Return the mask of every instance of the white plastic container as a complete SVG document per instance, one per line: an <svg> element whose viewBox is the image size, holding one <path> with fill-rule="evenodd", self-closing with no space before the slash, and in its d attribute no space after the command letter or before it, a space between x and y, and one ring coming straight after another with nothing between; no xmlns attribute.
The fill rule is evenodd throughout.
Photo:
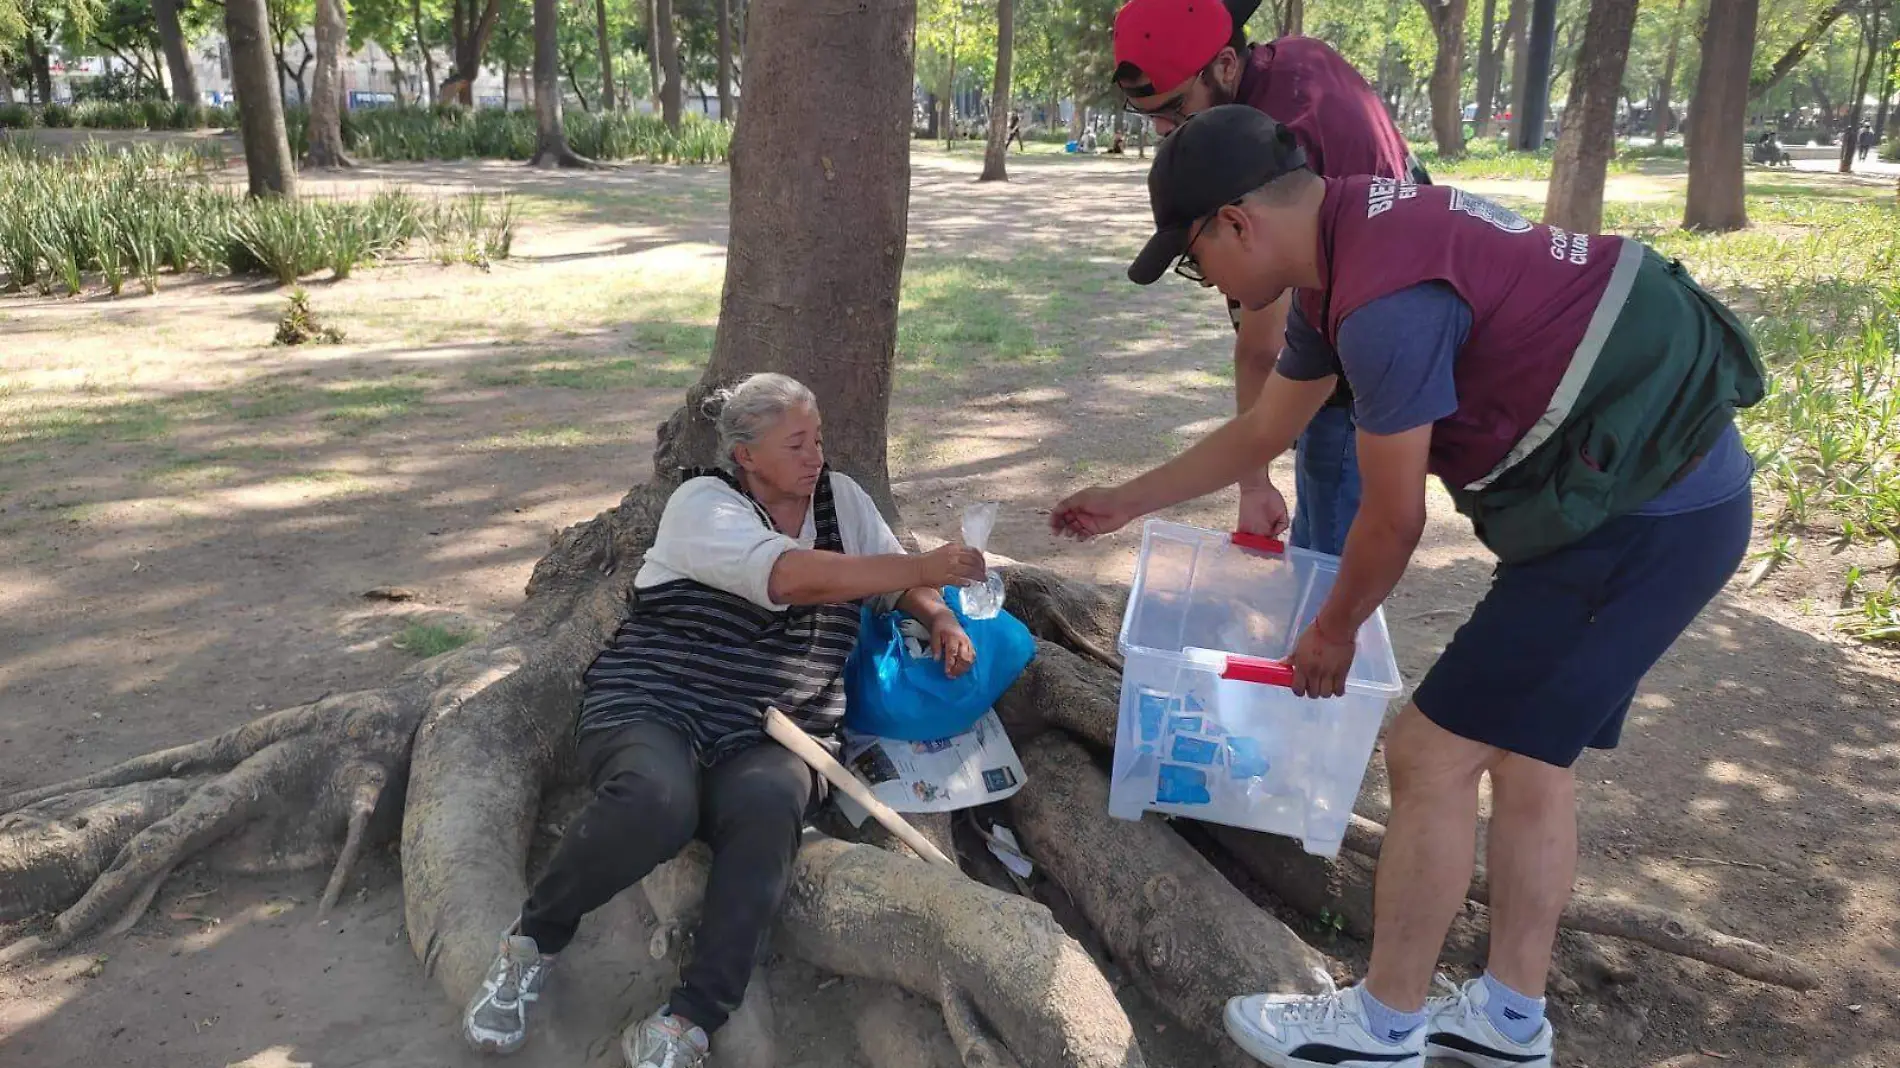
<svg viewBox="0 0 1900 1068"><path fill-rule="evenodd" d="M1110 797L1110 814L1129 820L1151 811L1297 837L1309 853L1331 857L1339 850L1386 708L1402 689L1382 610L1362 625L1344 697L1316 700L1294 696L1285 659L1322 605L1337 577L1338 557L1285 547L1276 541L1150 519L1145 525L1143 544L1118 644L1126 659Z"/></svg>

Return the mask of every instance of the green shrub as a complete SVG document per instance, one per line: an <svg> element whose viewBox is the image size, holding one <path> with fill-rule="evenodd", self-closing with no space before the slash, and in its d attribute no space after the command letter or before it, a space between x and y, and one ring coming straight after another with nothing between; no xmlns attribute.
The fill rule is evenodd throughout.
<svg viewBox="0 0 1900 1068"><path fill-rule="evenodd" d="M1900 137L1886 142L1879 148L1879 157L1883 160L1889 162L1900 162ZM5 125L1 121L0 125Z"/></svg>
<svg viewBox="0 0 1900 1068"><path fill-rule="evenodd" d="M292 285L303 275L312 273L330 261L332 243L330 229L332 222L326 215L323 205L297 198L266 197L248 201L233 223L233 235L254 262L281 284Z"/></svg>
<svg viewBox="0 0 1900 1068"><path fill-rule="evenodd" d="M58 103L52 103L41 107L40 118L43 125L48 128L59 129L72 128L74 124L74 114L72 108Z"/></svg>
<svg viewBox="0 0 1900 1068"><path fill-rule="evenodd" d="M422 201L396 189L361 200L248 200L226 185L205 181L205 170L223 165L222 155L143 146L120 150L92 144L71 155L52 155L27 146L0 144L0 285L12 290L33 289L45 295L81 292L91 276L116 295L133 278L147 292L156 291L162 271L265 275L286 282L325 268L344 278L357 268L404 252L425 238L431 258L485 264L509 255L514 231L514 206L506 197L471 196Z"/></svg>
<svg viewBox="0 0 1900 1068"><path fill-rule="evenodd" d="M16 103L0 104L0 129L27 129L36 125L36 116L33 109L24 104Z"/></svg>

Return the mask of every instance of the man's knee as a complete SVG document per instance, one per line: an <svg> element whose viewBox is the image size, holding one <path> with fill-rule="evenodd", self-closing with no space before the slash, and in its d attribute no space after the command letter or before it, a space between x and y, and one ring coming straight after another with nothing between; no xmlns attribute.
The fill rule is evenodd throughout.
<svg viewBox="0 0 1900 1068"><path fill-rule="evenodd" d="M1483 773L1504 755L1493 747L1464 738L1436 725L1413 704L1408 704L1394 722L1385 742L1385 758L1395 798L1415 791L1430 793L1446 790L1474 789Z"/></svg>

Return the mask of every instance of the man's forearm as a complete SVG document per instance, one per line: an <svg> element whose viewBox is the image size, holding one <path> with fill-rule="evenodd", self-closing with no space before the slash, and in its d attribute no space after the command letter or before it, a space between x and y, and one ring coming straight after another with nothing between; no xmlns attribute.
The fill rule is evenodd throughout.
<svg viewBox="0 0 1900 1068"><path fill-rule="evenodd" d="M1262 470L1285 452L1334 390L1334 378L1299 382L1271 374L1255 407L1227 423L1171 461L1127 483L1123 489L1140 514L1147 514L1224 489L1251 471Z"/></svg>
<svg viewBox="0 0 1900 1068"><path fill-rule="evenodd" d="M1258 402L1262 391L1277 364L1279 354L1285 343L1287 315L1290 307L1288 298L1284 298L1259 311L1241 311L1237 323L1234 357L1234 370L1237 414L1245 414ZM1257 469L1247 472L1239 480L1243 488L1268 484L1268 466L1263 462Z"/></svg>
<svg viewBox="0 0 1900 1068"><path fill-rule="evenodd" d="M1423 513L1390 515L1362 507L1351 525L1334 587L1315 619L1322 636L1342 642L1353 640L1360 626L1375 613L1400 581L1421 538L1424 522Z"/></svg>

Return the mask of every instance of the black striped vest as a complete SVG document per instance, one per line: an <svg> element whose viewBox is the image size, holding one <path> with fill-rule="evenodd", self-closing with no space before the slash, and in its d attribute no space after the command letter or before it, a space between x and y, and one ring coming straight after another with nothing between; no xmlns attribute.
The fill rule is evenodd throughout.
<svg viewBox="0 0 1900 1068"><path fill-rule="evenodd" d="M584 733L648 721L663 721L686 734L706 766L761 739L764 708L775 706L811 734L825 739L836 733L846 708L842 672L859 634L860 611L857 603L793 607L785 611L770 611L741 596L687 578L632 591L630 613L611 642L587 670L577 732ZM844 553L828 468L818 482L812 505L816 549ZM685 477L717 476L750 499L763 524L776 528L768 512L725 471L691 470Z"/></svg>

